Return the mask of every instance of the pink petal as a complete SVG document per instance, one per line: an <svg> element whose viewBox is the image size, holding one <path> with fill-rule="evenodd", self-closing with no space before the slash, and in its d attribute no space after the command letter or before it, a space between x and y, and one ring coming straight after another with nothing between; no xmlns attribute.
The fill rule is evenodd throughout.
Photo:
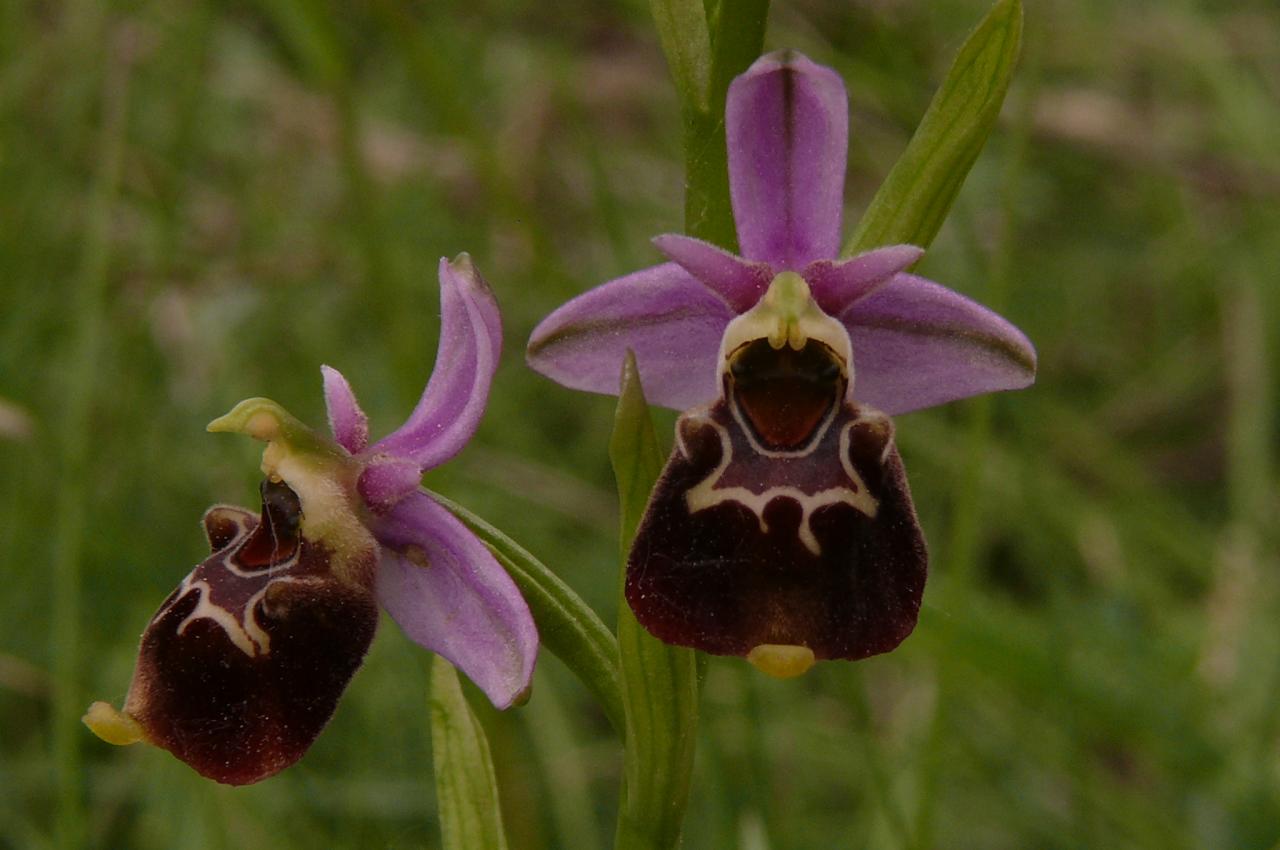
<svg viewBox="0 0 1280 850"><path fill-rule="evenodd" d="M802 275L810 285L813 296L824 311L831 315L839 315L856 301L864 297L919 260L924 253L924 249L911 245L896 245L874 249L844 261L818 260L808 265Z"/></svg>
<svg viewBox="0 0 1280 850"><path fill-rule="evenodd" d="M421 483L422 471L416 462L392 455L375 458L362 471L357 482L358 491L367 505L376 512L386 511L401 499L417 490Z"/></svg>
<svg viewBox="0 0 1280 850"><path fill-rule="evenodd" d="M531 336L527 354L528 363L533 369L569 388L616 395L626 349L634 350L647 399L652 403L681 411L718 396L717 360L722 333L735 314L725 303L673 262L639 271L601 285L564 304L540 323Z"/></svg>
<svg viewBox="0 0 1280 850"><path fill-rule="evenodd" d="M694 238L676 234L663 234L651 240L668 258L682 267L701 283L721 297L737 313L745 312L757 303L767 288L774 274L767 264L746 261L710 243Z"/></svg>
<svg viewBox="0 0 1280 850"><path fill-rule="evenodd" d="M376 444L373 450L410 459L424 469L435 467L457 454L475 432L484 411L493 375L497 367L502 344L500 315L493 294L475 269L467 255L462 254L453 262L442 259L439 266L442 320L437 356L429 382L417 406L404 425Z"/></svg>
<svg viewBox="0 0 1280 850"><path fill-rule="evenodd" d="M511 706L529 687L538 648L537 630L527 605L506 572L489 551L461 522L424 492L418 490L395 505L387 515L374 521L373 531L385 548L376 587L378 600L410 639L449 660L472 680L499 710Z"/></svg>
<svg viewBox="0 0 1280 850"><path fill-rule="evenodd" d="M335 369L326 365L322 365L324 392L330 428L335 440L352 454L360 453L367 445L369 433L367 417L359 405L349 384L343 375Z"/></svg>
<svg viewBox="0 0 1280 850"><path fill-rule="evenodd" d="M743 257L770 263L777 270L799 270L812 260L836 257L839 248L848 134L848 102L843 82L835 72L789 50L765 55L730 84L725 112L731 196Z"/></svg>
<svg viewBox="0 0 1280 850"><path fill-rule="evenodd" d="M1008 321L977 303L931 281L908 274L899 274L883 287L854 304L839 317L849 331L854 354L853 398L892 415L903 413L986 392L1024 388L1035 381L1036 353L1028 339Z"/></svg>

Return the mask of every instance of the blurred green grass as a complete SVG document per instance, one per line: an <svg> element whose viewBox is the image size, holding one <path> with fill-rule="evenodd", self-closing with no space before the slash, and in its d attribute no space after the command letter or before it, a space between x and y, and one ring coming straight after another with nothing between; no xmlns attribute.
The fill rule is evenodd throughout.
<svg viewBox="0 0 1280 850"><path fill-rule="evenodd" d="M480 2L55 3L14 1L0 14L0 620L0 846L41 848L75 832L78 795L87 846L140 848L435 847L424 655L387 623L327 731L298 767L249 790L213 787L158 750L111 748L55 716L55 681L72 684L70 708L124 697L138 635L157 604L202 553L198 517L214 501L254 503L259 448L202 430L241 397L269 394L309 422L323 423L319 363L343 369L382 433L409 411L429 370L438 328L435 262L469 250L503 303L507 347L488 414L473 445L427 482L509 531L611 618L617 522L606 450L613 400L569 393L523 368L522 344L538 318L576 292L656 259L647 238L681 226L681 176L677 108L644 4ZM1280 13L1271 2L1047 2L1028 6L1025 57L996 136L979 161L922 272L1001 309L1038 344L1041 378L1031 391L901 417L898 434L934 559L920 629L898 652L855 665L824 664L796 683L769 682L733 659L710 661L686 847L1274 848L1280 839L1280 595L1277 591L1277 318L1280 314ZM846 75L853 111L846 231L894 161L955 50L986 7L976 0L850 4L804 0L774 5L767 46L795 46ZM620 766L616 739L582 688L548 655L526 709L487 716L513 847L590 847L610 834ZM77 781L60 787L53 751ZM53 652L59 633L76 651Z"/></svg>

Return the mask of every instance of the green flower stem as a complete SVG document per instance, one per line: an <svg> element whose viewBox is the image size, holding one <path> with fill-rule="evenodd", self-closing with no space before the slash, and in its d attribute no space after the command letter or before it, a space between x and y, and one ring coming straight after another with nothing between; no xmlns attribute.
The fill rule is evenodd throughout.
<svg viewBox="0 0 1280 850"><path fill-rule="evenodd" d="M729 83L752 63L761 52L769 5L768 0L725 0L707 5L701 0L651 0L651 9L680 100L686 168L685 232L730 250L737 250L736 232L730 202L724 120L725 100Z"/></svg>
<svg viewBox="0 0 1280 850"><path fill-rule="evenodd" d="M907 243L927 248L940 228L958 192L996 122L1020 53L1023 15L1021 0L999 0L965 42L907 147L876 194L843 251L845 257L880 246Z"/></svg>
<svg viewBox="0 0 1280 850"><path fill-rule="evenodd" d="M677 846L688 798L696 739L698 700L698 664L693 650L666 645L649 634L636 620L624 598L619 605L618 636L626 720L623 788L615 845L618 850L658 850ZM621 512L620 552L624 565L650 493L663 465L633 354L629 353L625 365L610 452L618 487Z"/></svg>
<svg viewBox="0 0 1280 850"><path fill-rule="evenodd" d="M435 785L443 848L447 850L504 850L507 846L499 801L497 782L488 744L483 729L467 703L454 668L441 656L432 659L430 709Z"/></svg>
<svg viewBox="0 0 1280 850"><path fill-rule="evenodd" d="M625 727L617 640L590 607L567 585L547 567L503 533L462 506L432 491L431 496L453 513L487 545L515 582L529 606L539 630L541 643L559 657L596 697L615 729L622 733Z"/></svg>
<svg viewBox="0 0 1280 850"><path fill-rule="evenodd" d="M517 715L525 723L527 740L535 755L548 790L546 802L558 841L555 846L593 848L606 846L592 805L588 759L580 734L582 725L580 712L566 705L562 693L553 687L538 687L536 696Z"/></svg>
<svg viewBox="0 0 1280 850"><path fill-rule="evenodd" d="M65 388L61 394L60 427L61 469L54 516L52 574L51 650L53 671L52 754L57 786L56 846L69 849L85 843L80 742L84 731L79 721L84 708L80 679L81 568L88 481L90 412L99 376L108 272L111 255L110 227L121 178L127 122L130 69L126 60L107 56L107 68L103 85L104 119L98 149L98 170L88 212L81 265L75 295L68 303L75 305L73 338Z"/></svg>

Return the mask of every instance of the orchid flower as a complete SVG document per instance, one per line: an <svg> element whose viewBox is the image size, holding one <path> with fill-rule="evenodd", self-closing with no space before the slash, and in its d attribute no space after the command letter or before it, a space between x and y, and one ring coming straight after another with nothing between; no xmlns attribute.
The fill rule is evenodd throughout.
<svg viewBox="0 0 1280 850"><path fill-rule="evenodd" d="M847 95L839 75L792 51L766 55L730 84L725 115L731 197L741 256L694 238L667 233L653 241L669 261L603 284L558 308L534 330L526 354L532 368L571 388L614 394L626 351L633 351L648 400L680 411L675 449L651 498L629 559L625 594L639 621L662 640L714 653L745 656L764 671L783 676L801 673L817 658L858 658L892 649L915 627L928 560L888 417L980 393L1026 387L1035 379L1035 352L1026 337L1006 320L957 293L907 272L924 252L911 244L881 247L848 259L839 259L848 127Z"/></svg>
<svg viewBox="0 0 1280 850"><path fill-rule="evenodd" d="M311 430L269 399L248 399L208 426L210 431L243 433L265 442L261 512L216 505L203 516L212 555L186 577L147 625L123 712L101 702L92 705L84 721L103 739L119 745L144 740L168 750L205 776L229 784L247 784L269 777L298 760L325 726L374 637L379 603L413 641L446 658L470 677L498 708L510 707L528 691L539 640L529 609L508 575L480 540L419 485L422 473L454 457L471 438L481 418L501 348L501 321L494 297L465 254L439 265L443 324L434 372L416 408L401 427L370 446L367 420L345 378L335 368L321 367L332 439Z"/></svg>

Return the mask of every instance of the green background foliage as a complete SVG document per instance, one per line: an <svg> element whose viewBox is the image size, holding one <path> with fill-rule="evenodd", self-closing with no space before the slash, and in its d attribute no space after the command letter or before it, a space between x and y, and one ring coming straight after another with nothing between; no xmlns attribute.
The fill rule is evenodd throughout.
<svg viewBox="0 0 1280 850"><path fill-rule="evenodd" d="M541 315L594 284L658 260L647 238L683 226L681 113L646 3L411 2L14 2L0 8L0 584L0 846L135 848L439 847L430 744L429 659L387 622L327 730L301 764L252 789L216 788L161 751L102 745L77 722L90 699L123 699L138 635L156 606L204 552L198 517L211 502L254 503L260 445L203 429L242 397L268 394L308 422L324 423L318 365L329 362L350 378L380 434L403 420L429 372L438 331L437 258L469 250L503 304L507 346L486 421L465 453L425 481L510 534L615 622L618 514L607 450L615 401L563 390L523 368L522 344ZM900 417L897 432L934 560L919 629L896 653L856 664L824 663L796 682L773 682L731 658L706 664L685 846L692 848L1274 848L1280 838L1280 582L1276 448L1280 239L1280 14L1271 2L1042 1L1027 6L1022 63L994 133L919 271L1003 311L1038 344L1041 376L1032 390ZM847 234L902 151L960 43L988 6L979 0L855 4L802 0L773 6L765 47L797 47L846 77L852 109ZM543 654L530 703L501 716L473 700L493 753L511 848L606 847L618 800L620 741L592 695L550 654ZM673 415L661 415L658 439L667 447Z"/></svg>

